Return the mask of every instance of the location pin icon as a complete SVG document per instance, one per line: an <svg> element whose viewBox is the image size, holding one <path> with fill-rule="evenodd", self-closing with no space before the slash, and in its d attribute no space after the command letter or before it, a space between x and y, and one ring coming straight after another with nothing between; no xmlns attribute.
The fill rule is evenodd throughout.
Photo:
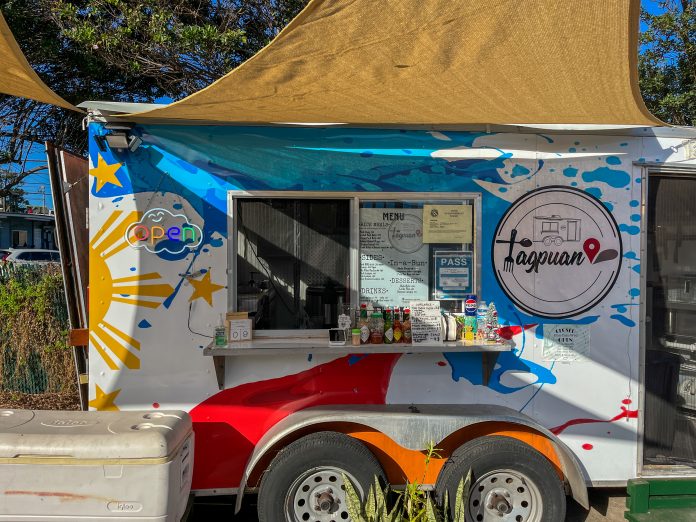
<svg viewBox="0 0 696 522"><path fill-rule="evenodd" d="M583 245L583 249L585 253L590 261L592 263L599 252L600 248L600 244L598 240L594 238L590 238L585 241Z"/></svg>

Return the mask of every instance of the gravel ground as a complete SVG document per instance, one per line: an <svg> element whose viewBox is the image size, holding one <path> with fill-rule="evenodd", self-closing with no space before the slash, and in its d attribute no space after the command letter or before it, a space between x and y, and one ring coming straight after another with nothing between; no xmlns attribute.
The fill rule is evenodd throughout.
<svg viewBox="0 0 696 522"><path fill-rule="evenodd" d="M31 394L15 392L0 392L0 408L7 409L51 410L80 410L79 397L76 392Z"/></svg>
<svg viewBox="0 0 696 522"><path fill-rule="evenodd" d="M625 489L597 489L590 491L591 508L589 513L573 501L569 501L566 522L620 522L624 520L625 502L626 494ZM257 522L256 513L256 507L253 496L249 496L249 500L240 514L234 517L234 497L197 497L195 501L187 522L195 522L219 520L228 520L232 522Z"/></svg>

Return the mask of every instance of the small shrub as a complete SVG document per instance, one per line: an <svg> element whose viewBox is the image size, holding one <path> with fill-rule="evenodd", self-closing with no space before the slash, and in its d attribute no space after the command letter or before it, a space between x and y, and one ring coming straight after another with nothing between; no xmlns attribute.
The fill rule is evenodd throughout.
<svg viewBox="0 0 696 522"><path fill-rule="evenodd" d="M394 490L388 486L382 489L376 476L363 504L353 484L344 474L343 479L346 488L347 510L353 522L465 522L466 507L468 503L471 480L471 470L466 477L461 480L458 486L454 506L454 519L450 521L449 499L446 491L442 506L437 506L430 492L422 489L421 484L417 482L407 482L405 489L401 491ZM439 456L433 442L426 449L426 458L425 467L426 471L432 457ZM387 500L391 493L395 493L397 497L393 505L390 509Z"/></svg>

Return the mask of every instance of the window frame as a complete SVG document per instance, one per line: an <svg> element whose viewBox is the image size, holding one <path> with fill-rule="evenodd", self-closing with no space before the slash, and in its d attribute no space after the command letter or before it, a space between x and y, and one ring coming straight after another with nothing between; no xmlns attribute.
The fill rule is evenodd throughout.
<svg viewBox="0 0 696 522"><path fill-rule="evenodd" d="M359 241L360 205L361 201L420 203L443 201L456 201L473 200L473 251L474 262L473 287L476 295L480 297L482 222L482 192L365 192L343 191L299 191L265 190L252 191L242 190L230 190L227 197L228 247L228 310L237 312L237 272L238 232L236 206L237 200L253 198L310 200L315 199L349 200L350 224L350 236L349 240L350 256L349 269L350 291L350 301L352 306L357 306L360 293L360 262ZM289 330L258 330L253 333L256 338L323 338L328 336L328 329L291 329Z"/></svg>

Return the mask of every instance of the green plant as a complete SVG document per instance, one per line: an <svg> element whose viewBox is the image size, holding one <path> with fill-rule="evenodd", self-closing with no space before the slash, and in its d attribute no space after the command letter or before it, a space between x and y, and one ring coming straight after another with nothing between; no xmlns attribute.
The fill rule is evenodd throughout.
<svg viewBox="0 0 696 522"><path fill-rule="evenodd" d="M442 506L437 506L429 491L424 490L419 482L407 482L406 486L403 491L395 491L387 485L383 490L376 476L368 492L366 499L363 504L354 486L348 477L343 474L343 479L346 489L346 495L348 512L353 522L450 522L449 499L446 491ZM464 522L469 496L471 480L471 470L460 482L457 489L454 507L454 517L451 522ZM434 444L430 443L426 451L424 476L432 457L439 457ZM391 492L397 495L394 505L390 508L387 500Z"/></svg>

